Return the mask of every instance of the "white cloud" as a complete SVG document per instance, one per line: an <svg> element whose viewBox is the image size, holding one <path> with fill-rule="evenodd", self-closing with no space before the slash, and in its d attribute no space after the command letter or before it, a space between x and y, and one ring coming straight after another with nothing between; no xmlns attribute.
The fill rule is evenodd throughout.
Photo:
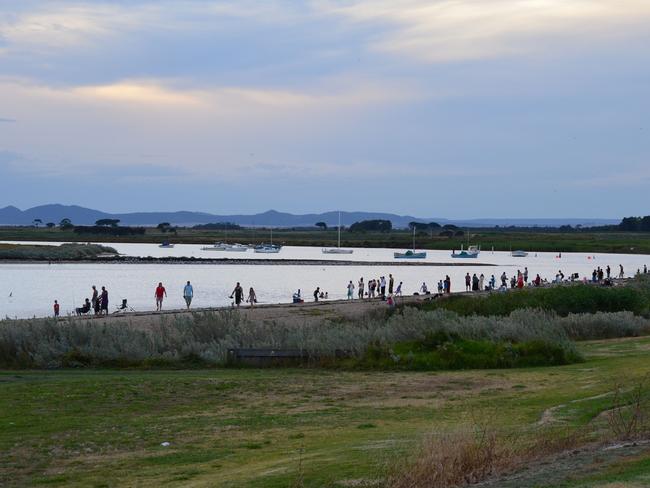
<svg viewBox="0 0 650 488"><path fill-rule="evenodd" d="M567 36L569 42L581 42L580 36L592 32L583 41L591 42L593 38L603 39L610 35L621 35L625 28L633 25L646 31L650 15L650 2L643 0L476 0L363 0L348 2L324 0L316 3L321 12L339 16L354 23L377 25L384 30L371 36L370 47L378 51L410 56L427 62L484 58L538 50L543 48L544 42L552 44L553 36Z"/></svg>

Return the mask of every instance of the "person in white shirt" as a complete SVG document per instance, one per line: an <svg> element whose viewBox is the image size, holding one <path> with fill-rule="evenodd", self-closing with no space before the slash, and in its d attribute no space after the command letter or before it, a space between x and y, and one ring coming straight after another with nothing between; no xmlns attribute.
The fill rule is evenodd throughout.
<svg viewBox="0 0 650 488"><path fill-rule="evenodd" d="M189 310L193 297L193 288L189 280L187 283L184 288L183 291L183 296L185 300L188 311Z"/></svg>

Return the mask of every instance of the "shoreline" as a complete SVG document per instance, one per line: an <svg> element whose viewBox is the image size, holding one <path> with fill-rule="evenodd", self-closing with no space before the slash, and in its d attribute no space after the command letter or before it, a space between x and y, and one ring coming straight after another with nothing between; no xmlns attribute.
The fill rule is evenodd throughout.
<svg viewBox="0 0 650 488"><path fill-rule="evenodd" d="M396 261L364 261L342 260L308 259L273 259L263 258L257 259L235 258L208 258L164 257L160 258L152 257L116 257L114 258L82 259L77 260L9 259L0 259L0 264L137 264L166 264L175 265L200 264L223 265L288 265L311 266L424 266L443 267L452 266L459 267L468 266L493 267L499 265L488 263L481 263L470 260L464 260L460 262L420 262L404 260Z"/></svg>

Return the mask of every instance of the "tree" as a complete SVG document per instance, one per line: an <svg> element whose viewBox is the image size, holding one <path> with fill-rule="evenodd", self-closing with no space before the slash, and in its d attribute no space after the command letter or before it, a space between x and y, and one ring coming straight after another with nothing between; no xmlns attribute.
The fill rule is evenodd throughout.
<svg viewBox="0 0 650 488"><path fill-rule="evenodd" d="M318 222L314 225L324 230L327 230L328 226L327 225L325 222Z"/></svg>
<svg viewBox="0 0 650 488"><path fill-rule="evenodd" d="M157 229L164 233L170 231L171 229L171 224L167 222L162 222L157 225Z"/></svg>
<svg viewBox="0 0 650 488"><path fill-rule="evenodd" d="M74 226L69 218L65 218L60 221L59 225L62 230L68 230L74 227Z"/></svg>
<svg viewBox="0 0 650 488"><path fill-rule="evenodd" d="M37 218L33 220L33 224L36 228L37 227L43 223L41 219L39 218Z"/></svg>
<svg viewBox="0 0 650 488"><path fill-rule="evenodd" d="M389 232L392 230L392 224L390 220L384 220L379 219L375 220L367 220L356 222L350 226L350 232L364 232L368 231Z"/></svg>
<svg viewBox="0 0 650 488"><path fill-rule="evenodd" d="M120 221L119 219L100 219L95 222L95 225L100 226L106 226L117 227Z"/></svg>
<svg viewBox="0 0 650 488"><path fill-rule="evenodd" d="M50 229L54 228L56 225L56 224L52 222L48 222L46 225L47 228Z"/></svg>

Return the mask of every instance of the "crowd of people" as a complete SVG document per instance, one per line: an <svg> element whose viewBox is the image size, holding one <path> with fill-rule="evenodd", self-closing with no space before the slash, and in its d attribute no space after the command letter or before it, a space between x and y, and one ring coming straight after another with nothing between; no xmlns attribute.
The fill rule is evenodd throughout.
<svg viewBox="0 0 650 488"><path fill-rule="evenodd" d="M537 287L550 283L547 279L542 279L538 273L530 280L529 268L525 267L509 277L505 271L499 276L500 285L497 287L497 279L493 273L488 279L483 273L466 273L464 280L465 292L496 291L506 291L510 289L519 289L530 286ZM397 282L392 273L387 278L383 275L366 281L361 277L356 284L350 279L347 284L347 300L362 299L381 299L391 306L395 305L395 298L403 295L403 281ZM85 298L82 306L75 309L76 316L92 313L99 316L109 314L109 296L107 288L103 285L100 292L94 284L91 288L91 298ZM258 301L254 288L250 286L247 296L241 284L237 282L229 297L232 301L230 306L238 308L245 302L253 308ZM590 278L583 277L582 281L611 285L613 278L611 268L608 264L605 268L595 267ZM156 311L162 311L164 299L167 298L167 290L160 281L154 291ZM190 309L194 295L194 287L188 280L181 293L188 311ZM442 295L451 293L451 278L447 274L444 279L440 279L437 284L437 294ZM572 273L567 280L562 270L558 270L552 283L580 280L578 273ZM329 294L318 286L313 293L314 302L329 298ZM434 292L423 282L414 294L430 295ZM292 296L293 303L300 303L304 302L300 288ZM53 306L54 316L58 317L60 313L60 305L56 299ZM622 263L619 267L617 277L624 278L625 274ZM648 274L648 268L645 264L642 270L638 269L636 274ZM122 300L122 305L118 307L117 311L127 310L126 300Z"/></svg>

